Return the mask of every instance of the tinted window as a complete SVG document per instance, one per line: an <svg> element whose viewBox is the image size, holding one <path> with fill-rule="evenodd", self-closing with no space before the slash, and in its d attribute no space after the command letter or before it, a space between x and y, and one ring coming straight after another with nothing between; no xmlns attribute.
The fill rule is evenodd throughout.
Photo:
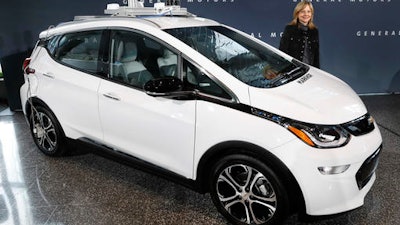
<svg viewBox="0 0 400 225"><path fill-rule="evenodd" d="M99 72L99 68L100 62L99 57L99 53L101 38L102 31L89 31L87 32L83 32L68 34L53 38L48 43L47 48L50 53L56 60L74 68L93 73Z"/></svg>
<svg viewBox="0 0 400 225"><path fill-rule="evenodd" d="M47 43L47 46L46 47L49 52L53 57L57 48L58 41L60 37L61 36L54 36L56 37L52 37Z"/></svg>
<svg viewBox="0 0 400 225"><path fill-rule="evenodd" d="M305 66L300 70L296 70L295 75L293 71L300 66L289 61L262 45L236 32L225 27L217 26L213 27L198 27L180 28L165 30L169 33L187 44L208 58L241 81L252 86L265 88L278 86L294 79L304 74L306 70Z"/></svg>
<svg viewBox="0 0 400 225"><path fill-rule="evenodd" d="M148 37L131 31L112 31L111 39L110 68L110 78L130 85L136 87L142 88L145 83L150 80L155 78L167 76L178 76L177 69L177 55L167 48L158 42Z"/></svg>

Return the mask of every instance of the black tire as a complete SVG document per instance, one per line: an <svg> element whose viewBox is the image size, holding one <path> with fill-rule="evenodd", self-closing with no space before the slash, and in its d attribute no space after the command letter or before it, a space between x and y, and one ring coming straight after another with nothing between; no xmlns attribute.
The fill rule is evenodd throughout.
<svg viewBox="0 0 400 225"><path fill-rule="evenodd" d="M66 151L65 140L65 136L63 131L58 121L52 112L46 108L41 106L37 106L33 108L30 117L30 127L31 133L35 143L40 150L45 154L49 156L60 156L64 155Z"/></svg>
<svg viewBox="0 0 400 225"><path fill-rule="evenodd" d="M281 224L288 214L289 210L289 201L287 193L284 186L274 171L269 168L266 164L255 158L244 155L232 155L223 158L215 164L212 170L209 185L211 198L220 213L234 224L261 224L266 225Z"/></svg>

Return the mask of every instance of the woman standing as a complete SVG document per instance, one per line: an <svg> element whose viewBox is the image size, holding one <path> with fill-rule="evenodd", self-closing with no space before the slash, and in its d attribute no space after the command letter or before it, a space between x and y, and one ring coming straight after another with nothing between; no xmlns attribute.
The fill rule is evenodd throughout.
<svg viewBox="0 0 400 225"><path fill-rule="evenodd" d="M313 22L314 10L312 3L308 1L300 1L296 6L293 13L293 20L286 26L283 34L281 39L279 49L297 59L305 63L313 66L318 68L320 67L319 58L319 36L317 28Z"/></svg>

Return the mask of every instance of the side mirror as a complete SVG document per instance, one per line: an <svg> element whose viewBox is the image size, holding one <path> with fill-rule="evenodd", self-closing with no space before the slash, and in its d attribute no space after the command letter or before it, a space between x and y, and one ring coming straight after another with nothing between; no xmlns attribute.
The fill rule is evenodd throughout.
<svg viewBox="0 0 400 225"><path fill-rule="evenodd" d="M183 91L183 82L179 79L175 77L165 77L163 78L159 78L151 80L145 83L144 88L145 92L149 95L155 97L186 97L193 93L193 91Z"/></svg>

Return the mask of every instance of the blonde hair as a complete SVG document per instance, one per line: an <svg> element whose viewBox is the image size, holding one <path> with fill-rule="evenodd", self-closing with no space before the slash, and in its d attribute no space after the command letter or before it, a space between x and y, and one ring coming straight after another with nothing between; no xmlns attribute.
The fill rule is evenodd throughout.
<svg viewBox="0 0 400 225"><path fill-rule="evenodd" d="M299 25L298 18L298 16L301 10L302 10L306 7L309 6L312 14L311 18L307 26L308 26L309 29L315 29L316 27L317 26L313 23L314 13L314 8L311 2L306 0L307 1L302 1L298 3L294 9L293 14L293 20L288 24L291 25Z"/></svg>

